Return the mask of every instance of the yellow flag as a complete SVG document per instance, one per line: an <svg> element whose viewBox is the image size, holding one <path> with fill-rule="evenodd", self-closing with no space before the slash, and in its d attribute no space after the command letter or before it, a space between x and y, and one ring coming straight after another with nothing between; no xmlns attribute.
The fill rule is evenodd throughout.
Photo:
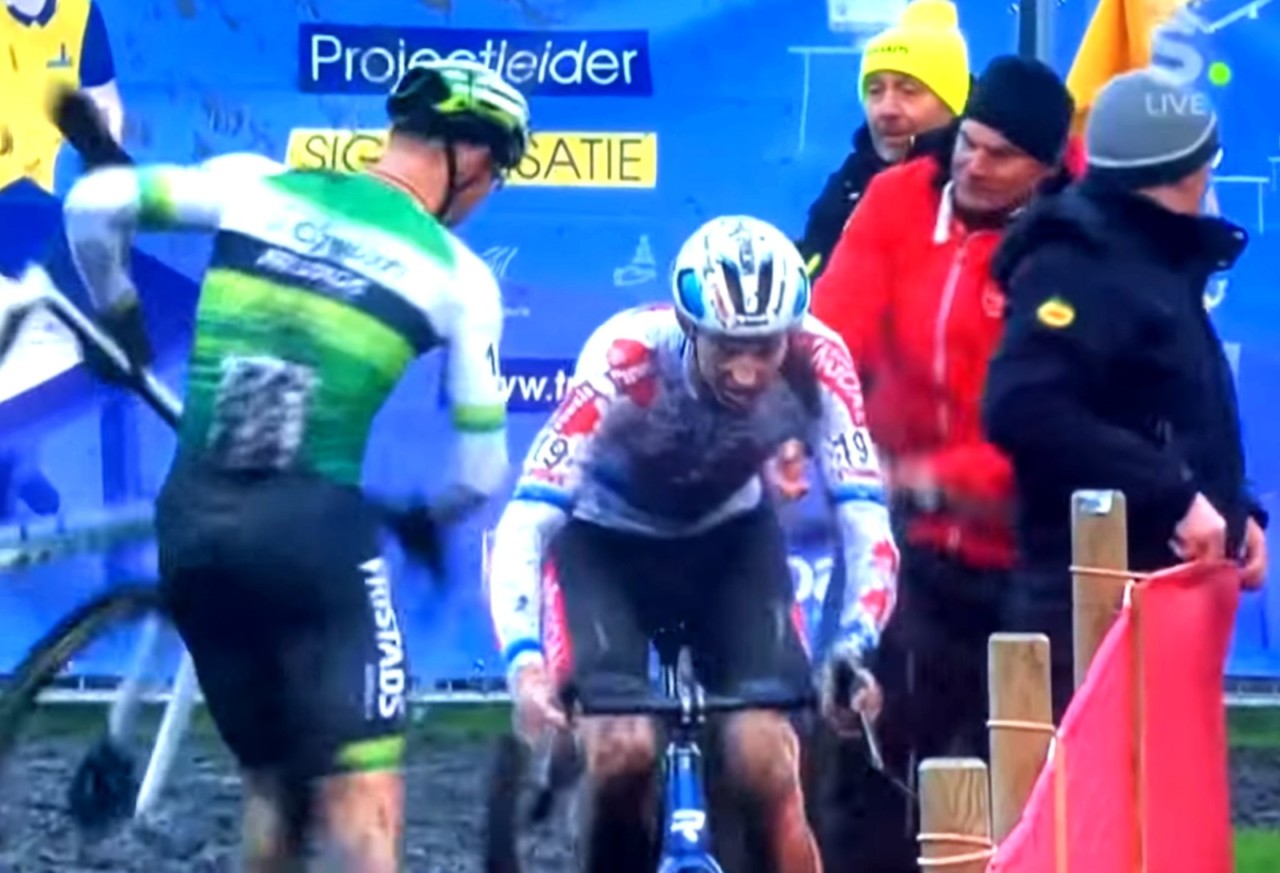
<svg viewBox="0 0 1280 873"><path fill-rule="evenodd" d="M1156 28L1171 18L1189 0L1099 0L1074 59L1067 78L1067 85L1076 103L1075 129L1080 130L1098 92L1113 76L1149 65L1152 60L1152 37Z"/></svg>

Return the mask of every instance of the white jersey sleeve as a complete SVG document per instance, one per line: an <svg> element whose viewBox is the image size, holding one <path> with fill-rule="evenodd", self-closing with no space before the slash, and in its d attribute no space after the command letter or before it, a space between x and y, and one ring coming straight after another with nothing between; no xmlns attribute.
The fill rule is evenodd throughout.
<svg viewBox="0 0 1280 873"><path fill-rule="evenodd" d="M865 652L875 647L895 605L899 556L890 525L884 482L874 446L866 425L861 386L849 352L840 337L810 317L799 340L808 349L821 401L821 413L813 439L823 477L837 519L846 568L843 607L840 619L840 639Z"/></svg>
<svg viewBox="0 0 1280 873"><path fill-rule="evenodd" d="M64 207L64 223L72 260L96 308L124 307L136 302L137 294L127 268L135 230L191 230L212 232L218 229L225 203L236 194L218 175L193 166L154 165L142 167L113 167L92 172L75 183L67 195Z"/></svg>
<svg viewBox="0 0 1280 873"><path fill-rule="evenodd" d="M500 379L499 362L503 323L501 292L489 267L460 241L454 241L458 272L454 299L448 308L445 327L448 360L445 368L452 423L457 436L453 465L454 481L449 483L439 509L445 513L464 510L498 492L506 480L509 464L507 444L505 398Z"/></svg>
<svg viewBox="0 0 1280 873"><path fill-rule="evenodd" d="M129 254L135 229L160 231L181 230L214 232L220 227L226 204L252 195L244 190L243 184L287 169L281 164L253 153L235 153L207 159L203 164L191 166L161 164L138 167L110 167L91 172L78 180L67 194L64 210L65 229L73 262L97 309L130 305L136 300L136 290L128 273Z"/></svg>
<svg viewBox="0 0 1280 873"><path fill-rule="evenodd" d="M626 338L639 320L631 310L612 317L594 332L580 352L573 376L560 404L533 441L514 492L497 525L490 564L489 595L491 615L501 650L510 672L529 662L541 662L541 581L548 545L571 516L581 480L581 464L619 392L611 374L609 354L617 341ZM636 342L646 342L646 338L638 335Z"/></svg>

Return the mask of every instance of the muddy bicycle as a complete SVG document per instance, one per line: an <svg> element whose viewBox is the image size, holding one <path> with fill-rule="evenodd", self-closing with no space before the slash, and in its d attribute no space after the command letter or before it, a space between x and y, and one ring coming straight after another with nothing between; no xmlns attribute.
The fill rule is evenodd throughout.
<svg viewBox="0 0 1280 873"><path fill-rule="evenodd" d="M105 636L133 624L141 626L129 671L114 697L105 734L89 751L71 780L68 808L78 826L95 833L150 808L157 798L191 714L199 689L191 656L184 651L144 780L139 783L129 745L142 698L142 677L153 660L167 616L155 583L115 584L82 603L45 633L27 652L0 695L0 779L38 705L41 693L52 687L72 661ZM4 297L10 306L0 317L0 359L19 335L22 321L38 311L47 311L66 327L82 346L92 348L167 425L176 429L182 417L182 402L150 371L133 369L121 348L57 289L42 267L32 265L17 283L5 280ZM408 553L432 566L441 580L439 543L428 508L422 504L398 506L370 498L370 504ZM52 548L70 552L91 550L119 535L118 524L92 528L87 536L54 538ZM19 566L33 554L30 548L13 550L12 566ZM140 520L128 519L133 528Z"/></svg>

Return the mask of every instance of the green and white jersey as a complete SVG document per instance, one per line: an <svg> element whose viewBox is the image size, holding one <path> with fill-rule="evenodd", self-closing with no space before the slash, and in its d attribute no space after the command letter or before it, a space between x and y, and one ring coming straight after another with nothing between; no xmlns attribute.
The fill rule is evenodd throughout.
<svg viewBox="0 0 1280 873"><path fill-rule="evenodd" d="M307 470L342 483L358 483L372 420L414 358L443 344L448 349L447 376L453 423L460 436L455 484L484 497L501 486L506 469L505 406L497 369L502 321L501 295L489 267L406 193L369 176L307 171L231 173L184 167L155 166L102 171L84 178L67 197L66 221L73 255L99 306L119 306L135 295L123 267L129 225L145 229L202 228L216 231L213 256L202 284L187 378L186 403L180 438L182 448L232 470Z"/></svg>

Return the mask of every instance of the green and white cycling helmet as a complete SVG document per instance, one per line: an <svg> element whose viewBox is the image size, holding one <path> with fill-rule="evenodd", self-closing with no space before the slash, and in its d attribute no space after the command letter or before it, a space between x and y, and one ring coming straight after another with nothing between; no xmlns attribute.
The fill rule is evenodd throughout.
<svg viewBox="0 0 1280 873"><path fill-rule="evenodd" d="M508 171L518 164L528 148L530 136L530 112L525 97L493 70L477 62L448 59L417 64L406 71L389 96L386 105L388 117L393 127L420 137L440 140L446 143L462 142L487 146L499 171Z"/></svg>
<svg viewBox="0 0 1280 873"><path fill-rule="evenodd" d="M749 216L734 215L715 218L702 226L683 244L677 256L672 275L674 303L681 318L700 331L731 338L751 339L779 335L799 325L808 312L811 293L803 258L788 237L771 224Z"/></svg>

